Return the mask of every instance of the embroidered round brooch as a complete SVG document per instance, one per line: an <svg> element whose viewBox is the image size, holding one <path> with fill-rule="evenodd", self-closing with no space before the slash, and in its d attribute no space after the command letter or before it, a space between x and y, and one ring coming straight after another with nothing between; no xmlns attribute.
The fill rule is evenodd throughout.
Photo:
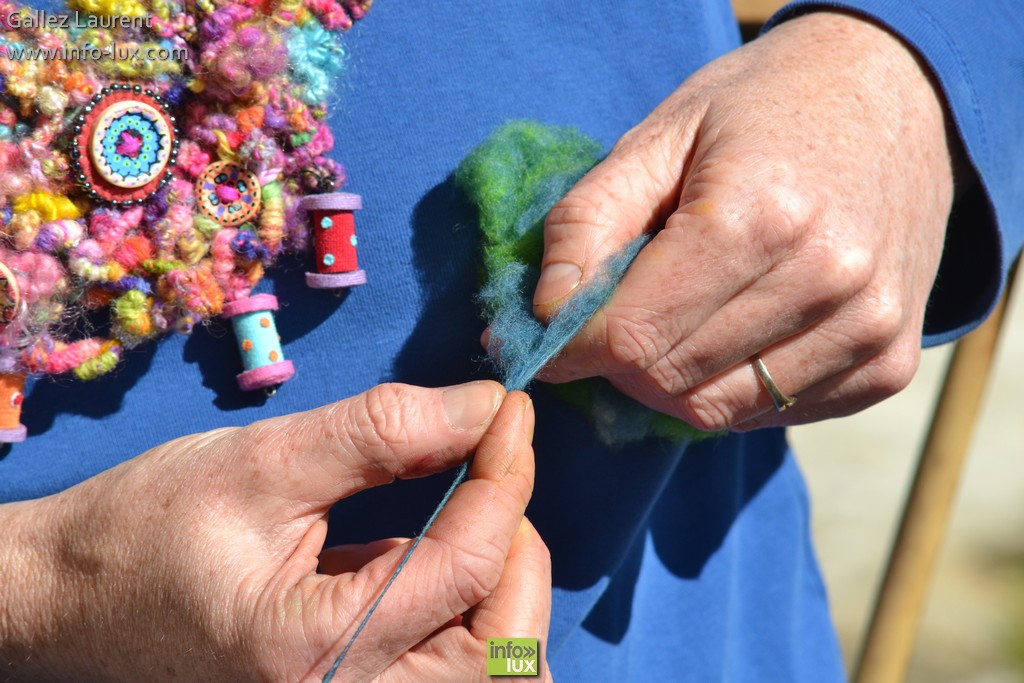
<svg viewBox="0 0 1024 683"><path fill-rule="evenodd" d="M235 163L222 161L210 164L201 172L196 182L196 191L199 208L205 215L223 226L237 226L257 218L261 207L261 187L256 175Z"/></svg>
<svg viewBox="0 0 1024 683"><path fill-rule="evenodd" d="M79 184L94 200L110 202L115 205L140 203L172 179L168 166L176 160L179 142L174 118L167 110L162 99L154 91L124 84L114 84L95 95L75 121L75 142L72 154L74 167Z"/></svg>

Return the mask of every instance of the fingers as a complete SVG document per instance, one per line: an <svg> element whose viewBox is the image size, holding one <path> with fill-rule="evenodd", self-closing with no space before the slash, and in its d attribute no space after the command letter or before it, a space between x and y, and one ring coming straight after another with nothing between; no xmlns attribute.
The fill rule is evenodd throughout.
<svg viewBox="0 0 1024 683"><path fill-rule="evenodd" d="M512 637L527 637L538 638L543 644L547 641L551 607L551 561L549 551L533 525L524 517L514 538L497 588L470 612L466 625L477 639Z"/></svg>
<svg viewBox="0 0 1024 683"><path fill-rule="evenodd" d="M530 681L551 681L545 658L551 607L551 574L550 555L546 546L530 522L524 517L512 542L501 578L495 590L476 607L471 610L461 626L444 629L432 635L400 658L382 677L382 681L424 680L457 682L490 680L486 675L487 641L521 637L537 638L539 643L538 672L541 677L530 677Z"/></svg>
<svg viewBox="0 0 1024 683"><path fill-rule="evenodd" d="M772 399L751 369L750 358L759 354L788 394L800 393L887 350L898 334L921 329L911 309L890 316L884 302L899 300L899 292L872 295L871 288L900 287L899 276L881 277L876 256L857 241L864 226L847 226L829 213L827 203L801 184L797 171L776 160L769 164L755 152L740 153L723 134L706 150L698 143L677 210L666 220L664 229L641 251L612 298L556 360L545 368L540 378L556 383L600 374L638 401L709 431L730 428L773 409ZM902 377L884 382L872 400L867 396L844 396L850 405L879 400L887 386L897 385ZM785 424L811 415L802 405L785 413ZM744 186L734 181L745 174L752 176Z"/></svg>
<svg viewBox="0 0 1024 683"><path fill-rule="evenodd" d="M545 222L544 247L541 276L534 294L534 314L543 321L551 317L580 285L591 280L605 261L633 239L659 226L677 205L686 141L670 149L648 144L655 136L654 129L662 128L662 118L652 116L622 139L605 159L587 174L549 213Z"/></svg>
<svg viewBox="0 0 1024 683"><path fill-rule="evenodd" d="M466 459L484 434L505 393L497 382L483 381L436 390L397 384L380 385L360 395L307 412L261 421L232 434L231 449L238 454L232 464L248 484L280 501L290 502L301 515L309 508L319 510L362 489L387 483L396 478L416 477L447 469Z"/></svg>
<svg viewBox="0 0 1024 683"><path fill-rule="evenodd" d="M797 170L777 160L765 158L722 131L699 129L685 168L672 168L681 184L661 199L660 208L671 202L660 223L661 230L639 254L606 307L567 348L564 354L544 371L544 380L559 382L588 376L643 372L677 374L670 367L656 368L658 362L672 363L671 351L698 331L729 302L752 289L758 296L765 291L761 279L781 266L793 252L806 248L806 260L816 267L812 255L816 249L828 249L828 235L821 236L818 244L805 244L806 227L816 222L823 208L814 194L803 191ZM659 149L677 142L670 137L644 150L647 167L658 168ZM564 226L550 218L546 228L589 235L583 226ZM814 295L811 278L789 278L795 289ZM556 233L550 246L546 243L545 262L553 258L547 250L567 242ZM680 378L691 387L703 378ZM663 191L670 187L667 181L652 183ZM619 170L619 179L625 181L624 170ZM787 272L779 272L777 280L787 276ZM677 385L665 390L682 390Z"/></svg>
<svg viewBox="0 0 1024 683"><path fill-rule="evenodd" d="M724 303L688 334L680 330L682 339L657 356L640 375L650 393L677 396L688 391L780 342L801 334L830 316L835 315L855 291L866 284L866 275L855 275L857 257L847 255L840 261L827 267L821 263L823 250L805 249L803 253L776 266ZM678 317L684 314L677 311L669 314Z"/></svg>
<svg viewBox="0 0 1024 683"><path fill-rule="evenodd" d="M744 432L757 426L798 424L857 411L884 399L902 389L913 377L919 358L919 340L913 332L921 323L904 319L904 314L889 309L878 299L860 298L830 318L757 353L769 370L772 379L783 394L797 398L797 404L781 413L776 411L770 395L754 371L751 358L746 358L690 391L677 396L667 396L652 407L681 416L690 423L707 430L734 428Z"/></svg>
<svg viewBox="0 0 1024 683"><path fill-rule="evenodd" d="M344 665L375 675L445 623L482 601L496 589L532 490L534 470L531 442L534 419L532 405L525 393L512 392L503 403L477 448L468 480L458 487L353 647ZM319 599L331 604L334 617L316 626L333 642L339 633L345 633L335 651L348 639L371 602L375 599L406 551L402 546L382 555L355 574L335 577L318 586Z"/></svg>
<svg viewBox="0 0 1024 683"><path fill-rule="evenodd" d="M893 344L885 353L877 355L860 364L836 373L800 392L797 405L783 413L767 410L755 412L751 418L741 421L733 427L734 431L743 432L765 427L804 424L829 418L850 415L873 405L904 389L914 376L920 360L920 348L919 339L912 337Z"/></svg>
<svg viewBox="0 0 1024 683"><path fill-rule="evenodd" d="M375 541L365 544L340 545L325 549L320 553L318 570L321 574L334 575L357 571L370 562L384 554L409 542L407 538L390 538Z"/></svg>

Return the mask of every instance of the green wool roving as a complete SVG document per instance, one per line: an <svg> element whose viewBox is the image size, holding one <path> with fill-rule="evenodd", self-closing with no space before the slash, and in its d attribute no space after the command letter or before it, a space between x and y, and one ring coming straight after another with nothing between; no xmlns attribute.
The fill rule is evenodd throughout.
<svg viewBox="0 0 1024 683"><path fill-rule="evenodd" d="M549 126L530 121L514 121L500 127L462 162L454 176L457 184L477 206L484 245L485 284L479 295L490 330L490 349L507 389L524 389L547 362L555 357L609 298L635 256L650 238L643 235L608 260L594 279L576 293L555 317L543 324L532 316L532 295L539 278L539 267L543 253L543 222L549 210L603 156L602 145L573 128ZM652 410L619 392L606 380L595 378L552 386L553 391L590 416L600 437L607 445L621 445L650 435L677 440L694 440L711 436L677 419Z"/></svg>

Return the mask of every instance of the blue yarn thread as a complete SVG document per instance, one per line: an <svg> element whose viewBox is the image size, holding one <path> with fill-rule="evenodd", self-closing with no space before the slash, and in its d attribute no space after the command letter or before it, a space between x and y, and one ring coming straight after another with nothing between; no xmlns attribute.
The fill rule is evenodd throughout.
<svg viewBox="0 0 1024 683"><path fill-rule="evenodd" d="M645 234L628 243L622 250L607 260L591 282L577 291L545 326L533 317L529 294L535 288L538 275L537 270L517 263L510 265L499 278L493 280L480 292L483 300L499 302L490 326L491 336L489 351L500 350L499 371L507 391L525 390L538 372L562 350L609 299L631 263L651 237ZM321 683L331 683L337 670L361 633L456 489L467 477L470 460L460 466L451 485L403 557L345 646L323 678Z"/></svg>
<svg viewBox="0 0 1024 683"><path fill-rule="evenodd" d="M466 478L469 466L469 460L459 466L454 480L429 518L420 533L411 544L382 590L371 606L342 651L337 657L328 671L322 679L322 683L330 683L333 679L334 675L358 637L364 629L383 599L410 559L413 553L453 494L456 489Z"/></svg>

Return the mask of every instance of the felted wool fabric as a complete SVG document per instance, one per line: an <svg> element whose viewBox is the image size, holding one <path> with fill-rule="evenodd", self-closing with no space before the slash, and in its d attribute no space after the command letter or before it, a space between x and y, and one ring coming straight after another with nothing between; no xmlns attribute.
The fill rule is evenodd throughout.
<svg viewBox="0 0 1024 683"><path fill-rule="evenodd" d="M460 164L455 176L456 183L478 208L486 279L479 296L490 328L489 351L508 390L524 389L548 362L557 356L610 297L636 255L649 240L647 235L636 238L604 263L592 280L577 291L554 317L542 324L532 314L532 296L540 275L539 266L543 253L543 223L548 212L602 156L602 145L573 128L549 126L531 121L512 121L498 128ZM594 378L556 386L555 390L568 402L589 415L601 440L610 445L629 443L650 435L678 440L693 440L711 436L681 421L650 409L619 392L606 380Z"/></svg>

